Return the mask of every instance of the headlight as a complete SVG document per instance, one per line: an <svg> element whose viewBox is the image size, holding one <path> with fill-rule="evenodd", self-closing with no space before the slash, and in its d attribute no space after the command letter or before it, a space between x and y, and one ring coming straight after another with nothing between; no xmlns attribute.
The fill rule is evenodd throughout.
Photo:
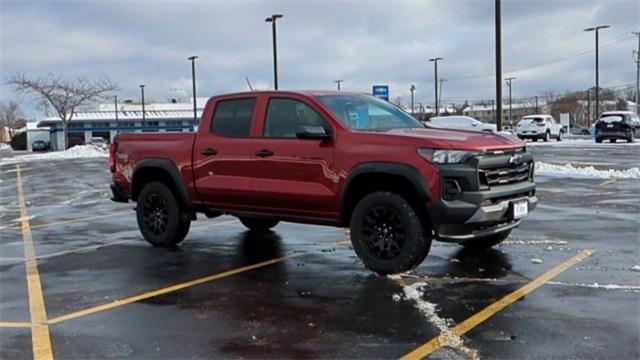
<svg viewBox="0 0 640 360"><path fill-rule="evenodd" d="M421 148L422 149L418 149L418 153L420 156L428 161L439 164L445 164L462 163L469 159L470 157L479 154L476 152L461 150L437 150Z"/></svg>

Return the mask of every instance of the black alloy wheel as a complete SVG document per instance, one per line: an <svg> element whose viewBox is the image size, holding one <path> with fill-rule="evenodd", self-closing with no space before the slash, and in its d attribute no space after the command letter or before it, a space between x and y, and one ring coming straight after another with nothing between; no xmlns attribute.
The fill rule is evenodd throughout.
<svg viewBox="0 0 640 360"><path fill-rule="evenodd" d="M380 260L391 260L397 258L402 252L405 245L406 233L405 225L401 220L399 214L395 209L387 207L376 207L370 209L364 219L362 227L362 233L363 239L370 253Z"/></svg>
<svg viewBox="0 0 640 360"><path fill-rule="evenodd" d="M165 199L157 192L153 192L144 199L142 207L143 220L147 228L155 235L161 235L166 231L169 217L167 203Z"/></svg>

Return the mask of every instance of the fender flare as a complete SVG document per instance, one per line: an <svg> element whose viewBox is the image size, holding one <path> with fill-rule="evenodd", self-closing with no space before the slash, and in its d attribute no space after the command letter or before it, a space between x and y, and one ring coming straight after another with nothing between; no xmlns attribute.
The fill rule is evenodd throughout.
<svg viewBox="0 0 640 360"><path fill-rule="evenodd" d="M350 171L346 179L342 190L341 197L340 219L343 223L347 217L346 210L346 197L349 191L352 181L357 177L364 174L385 174L403 177L409 181L420 197L419 201L426 203L432 200L432 195L426 181L418 169L410 165L397 163L383 162L369 162L357 165Z"/></svg>
<svg viewBox="0 0 640 360"><path fill-rule="evenodd" d="M172 179L177 191L178 200L184 205L192 208L192 203L182 177L177 167L173 161L165 158L146 158L148 159L141 160L135 167L132 174L131 180L132 190L134 187L134 182L139 171L147 169L160 169L166 172ZM132 199L134 195L132 191Z"/></svg>

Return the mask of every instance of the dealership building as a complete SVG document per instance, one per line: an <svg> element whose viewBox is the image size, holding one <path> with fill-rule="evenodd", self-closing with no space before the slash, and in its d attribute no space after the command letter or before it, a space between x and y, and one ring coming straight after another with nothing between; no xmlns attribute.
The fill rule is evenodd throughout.
<svg viewBox="0 0 640 360"><path fill-rule="evenodd" d="M115 103L107 104L100 104L92 110L76 111L69 123L68 130L69 143L88 143L92 137L100 137L111 143L117 134L128 132L190 132L197 128L197 123L194 123L193 104L193 98L184 100L174 99L165 103L145 103L144 110L144 122L142 104L126 101L119 103L116 111ZM56 116L48 116L36 123L38 128L48 128L51 146L51 150L62 150L64 142L63 120ZM208 99L204 97L196 99L197 110L196 114L199 119Z"/></svg>

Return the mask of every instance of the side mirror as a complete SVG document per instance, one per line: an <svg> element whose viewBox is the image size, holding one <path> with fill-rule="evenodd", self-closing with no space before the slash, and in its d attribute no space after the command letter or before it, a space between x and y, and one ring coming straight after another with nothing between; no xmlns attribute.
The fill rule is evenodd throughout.
<svg viewBox="0 0 640 360"><path fill-rule="evenodd" d="M476 123L472 123L473 128L474 127L477 127L479 125Z"/></svg>
<svg viewBox="0 0 640 360"><path fill-rule="evenodd" d="M327 139L331 139L332 135L326 131L326 129L322 126L299 126L297 129L296 135L298 139L321 139L319 140Z"/></svg>

